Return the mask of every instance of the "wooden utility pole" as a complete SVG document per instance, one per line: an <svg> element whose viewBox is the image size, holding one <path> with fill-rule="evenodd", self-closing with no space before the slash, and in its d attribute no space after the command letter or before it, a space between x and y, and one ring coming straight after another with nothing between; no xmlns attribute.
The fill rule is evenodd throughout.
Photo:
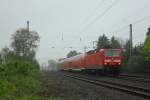
<svg viewBox="0 0 150 100"><path fill-rule="evenodd" d="M132 44L133 46L132 39L132 24L130 24L130 58L132 55Z"/></svg>

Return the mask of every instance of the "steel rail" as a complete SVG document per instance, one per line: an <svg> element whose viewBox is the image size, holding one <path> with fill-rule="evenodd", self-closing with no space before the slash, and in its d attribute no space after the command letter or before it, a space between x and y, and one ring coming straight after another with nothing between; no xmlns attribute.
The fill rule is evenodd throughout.
<svg viewBox="0 0 150 100"><path fill-rule="evenodd" d="M116 83L106 81L102 80L98 80L83 76L79 75L81 76L77 75L69 74L65 74L64 76L72 78L86 82L96 85L105 87L114 89L122 91L128 93L132 94L136 96L140 96L141 97L150 99L150 90L145 88L133 86L127 85Z"/></svg>
<svg viewBox="0 0 150 100"><path fill-rule="evenodd" d="M134 80L137 81L150 83L150 77L143 77L135 76L125 75L121 75L116 78L121 78Z"/></svg>

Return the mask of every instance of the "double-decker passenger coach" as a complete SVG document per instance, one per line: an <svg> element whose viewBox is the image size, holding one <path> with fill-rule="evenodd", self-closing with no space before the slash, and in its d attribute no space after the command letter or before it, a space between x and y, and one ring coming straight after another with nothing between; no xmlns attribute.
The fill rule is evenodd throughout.
<svg viewBox="0 0 150 100"><path fill-rule="evenodd" d="M117 70L121 67L122 63L122 49L102 49L98 51L90 51L83 54L78 55L73 57L63 59L59 61L61 68L61 70L96 70L105 69L107 71L113 71L114 73L119 71Z"/></svg>

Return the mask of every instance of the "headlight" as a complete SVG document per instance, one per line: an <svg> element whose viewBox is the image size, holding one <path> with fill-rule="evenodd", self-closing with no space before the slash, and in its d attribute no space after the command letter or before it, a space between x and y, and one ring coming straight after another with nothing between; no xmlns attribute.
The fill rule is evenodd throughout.
<svg viewBox="0 0 150 100"><path fill-rule="evenodd" d="M105 62L111 62L111 60L105 60Z"/></svg>
<svg viewBox="0 0 150 100"><path fill-rule="evenodd" d="M121 61L119 60L114 60L114 62L119 62ZM119 64L120 63L118 63L118 64Z"/></svg>
<svg viewBox="0 0 150 100"><path fill-rule="evenodd" d="M104 65L107 65L107 63L104 63Z"/></svg>

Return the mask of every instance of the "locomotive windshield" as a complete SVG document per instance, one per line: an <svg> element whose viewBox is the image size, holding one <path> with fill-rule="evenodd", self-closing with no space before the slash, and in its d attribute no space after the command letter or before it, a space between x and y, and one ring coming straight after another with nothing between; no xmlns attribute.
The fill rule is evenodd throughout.
<svg viewBox="0 0 150 100"><path fill-rule="evenodd" d="M118 50L114 50L110 51L112 50L107 50L105 54L105 56L109 57L114 56L112 57L116 57L120 56L120 52Z"/></svg>
<svg viewBox="0 0 150 100"><path fill-rule="evenodd" d="M109 57L114 55L113 54L111 51L110 51L106 51L105 56Z"/></svg>
<svg viewBox="0 0 150 100"><path fill-rule="evenodd" d="M120 52L118 51L114 51L112 52L114 57L116 57L120 56Z"/></svg>

